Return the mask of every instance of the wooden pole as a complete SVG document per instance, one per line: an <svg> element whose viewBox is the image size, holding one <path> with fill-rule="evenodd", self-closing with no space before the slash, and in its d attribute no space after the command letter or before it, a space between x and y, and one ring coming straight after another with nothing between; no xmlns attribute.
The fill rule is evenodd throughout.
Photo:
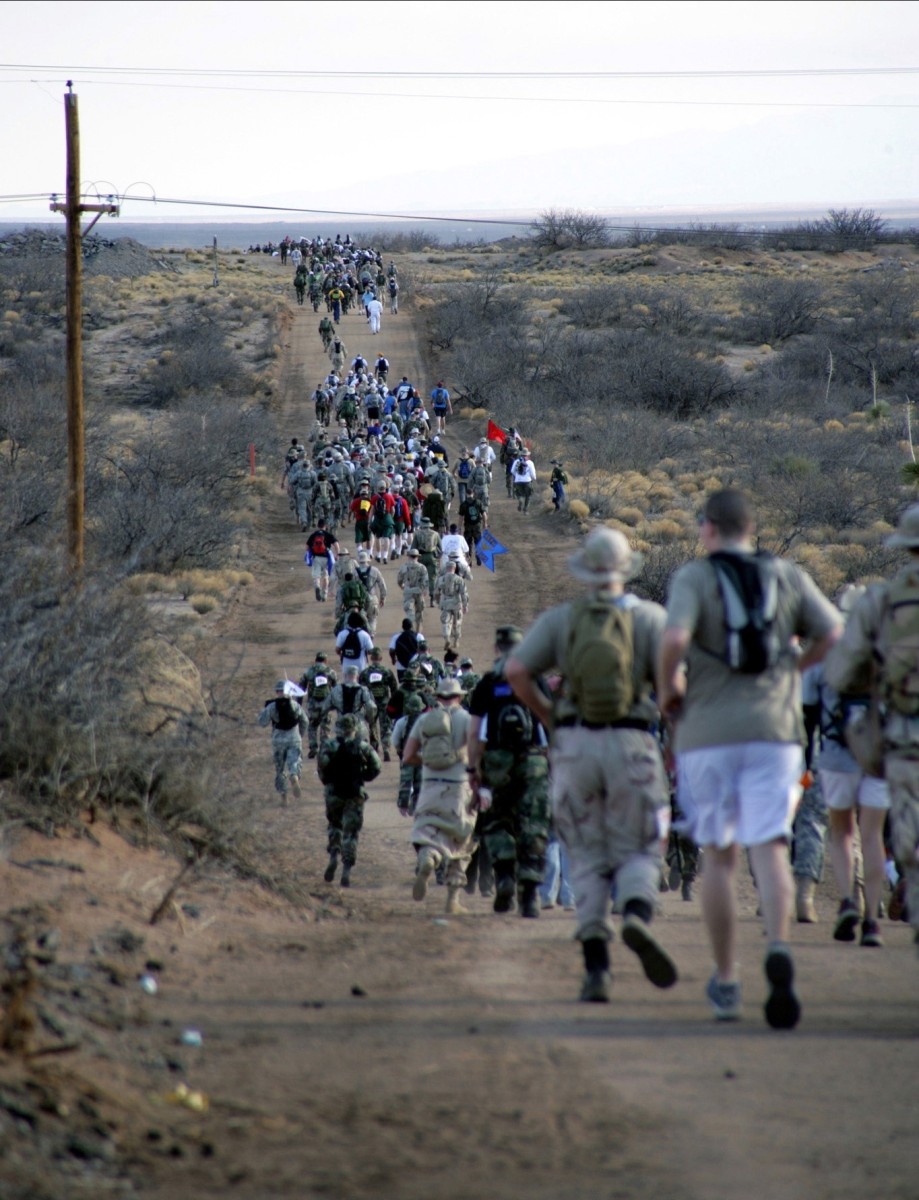
<svg viewBox="0 0 919 1200"><path fill-rule="evenodd" d="M84 566L85 461L82 339L82 250L80 188L80 158L78 98L71 90L65 97L66 140L67 146L66 181L66 210L67 232L66 269L67 306L66 321L68 454L68 548L71 572L79 576Z"/></svg>
<svg viewBox="0 0 919 1200"><path fill-rule="evenodd" d="M65 97L66 165L66 196L63 205L54 196L50 211L65 213L67 233L66 258L66 354L68 457L67 541L71 572L76 578L81 574L84 564L85 485L85 454L82 331L82 244L81 217L86 212L96 213L92 226L102 213L118 216L119 208L116 204L80 204L80 157L78 99L72 90L72 82L67 80L68 92Z"/></svg>

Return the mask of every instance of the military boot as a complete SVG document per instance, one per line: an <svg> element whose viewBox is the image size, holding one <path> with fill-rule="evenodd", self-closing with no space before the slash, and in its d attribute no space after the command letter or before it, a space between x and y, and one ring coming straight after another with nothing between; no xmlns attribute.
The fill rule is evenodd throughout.
<svg viewBox="0 0 919 1200"><path fill-rule="evenodd" d="M332 852L329 858L329 862L323 876L325 882L329 883L333 881L337 870L338 856L337 852Z"/></svg>
<svg viewBox="0 0 919 1200"><path fill-rule="evenodd" d="M515 875L515 865L513 861L505 860L499 860L494 863L494 871L496 882L496 888L493 910L498 913L513 912L516 888Z"/></svg>
<svg viewBox="0 0 919 1200"><path fill-rule="evenodd" d="M413 887L413 898L418 901L423 900L426 894L429 880L434 871L437 854L431 847L424 847L419 852L416 876Z"/></svg>
<svg viewBox="0 0 919 1200"><path fill-rule="evenodd" d="M350 887L350 874L353 864L348 863L344 863L340 879L340 883L341 887Z"/></svg>
<svg viewBox="0 0 919 1200"><path fill-rule="evenodd" d="M468 911L460 902L460 885L449 885L448 888L445 912L452 915L461 915Z"/></svg>
<svg viewBox="0 0 919 1200"><path fill-rule="evenodd" d="M800 876L795 879L796 887L796 918L799 923L817 923L818 918L814 902L816 883L812 878Z"/></svg>
<svg viewBox="0 0 919 1200"><path fill-rule="evenodd" d="M537 892L538 884L530 879L521 883L518 890L518 901L521 918L538 918L540 914L540 909Z"/></svg>
<svg viewBox="0 0 919 1200"><path fill-rule="evenodd" d="M607 943L603 938L589 938L582 943L585 966L585 975L579 997L580 1001L594 1003L608 1003L610 999L611 977L609 967L609 955Z"/></svg>

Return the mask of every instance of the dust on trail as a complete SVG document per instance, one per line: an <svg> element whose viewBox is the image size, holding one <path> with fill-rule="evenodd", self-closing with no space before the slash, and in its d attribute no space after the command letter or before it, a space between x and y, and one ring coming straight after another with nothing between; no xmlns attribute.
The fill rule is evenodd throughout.
<svg viewBox="0 0 919 1200"><path fill-rule="evenodd" d="M234 1195L251 1200L329 1196L354 1200L472 1199L591 1200L596 1197L797 1200L915 1197L919 1150L914 1121L918 966L905 928L885 923L885 950L838 946L830 939L831 892L818 896L821 924L794 932L804 1019L793 1034L772 1033L762 1023L761 936L752 889L745 882L739 943L747 1018L734 1027L715 1026L702 999L711 964L697 904L664 894L659 932L678 963L681 981L666 994L649 987L633 954L613 944L614 999L608 1006L575 1003L582 969L571 916L556 909L533 921L493 914L489 901L468 897L469 916L444 918L444 888L432 888L424 904L411 900L414 857L395 803L398 766L388 763L372 785L351 890L324 884L325 822L321 787L306 762L303 801L282 809L275 796L268 734L253 722L279 675L298 676L319 648L332 649L332 606L314 602L302 556L304 543L278 486L249 534L255 581L218 622L207 668L211 678L231 678L221 703L238 721L236 752L224 771L244 782L256 821L275 848L265 870L284 869L300 881L308 907L295 910L276 898L208 875L189 892L200 917L148 936L167 966L138 1053L147 1061L175 1054L176 1032L191 1024L205 1033L203 1049L182 1052L185 1074L212 1099L207 1117L169 1108L152 1096L134 1117L127 1174L151 1200ZM565 519L539 509L523 519L498 483L493 492L491 529L509 549L493 574L477 569L461 649L486 669L495 625L521 623L574 591L563 565L573 543ZM279 483L284 446L312 426L311 392L327 370L312 310L293 307L284 332L280 440L272 467ZM407 374L427 394L433 386L410 311L404 310L372 338L360 316L346 317L341 328L350 355L386 353L395 379ZM141 921L155 864L139 860L112 885L124 913ZM391 596L380 616L378 640L384 644L402 621L396 563L383 568ZM483 430L455 420L448 428L451 456ZM123 1048L112 1052L110 1091L130 1076ZM151 1128L170 1133L155 1144ZM172 1156L170 1138L186 1149Z"/></svg>

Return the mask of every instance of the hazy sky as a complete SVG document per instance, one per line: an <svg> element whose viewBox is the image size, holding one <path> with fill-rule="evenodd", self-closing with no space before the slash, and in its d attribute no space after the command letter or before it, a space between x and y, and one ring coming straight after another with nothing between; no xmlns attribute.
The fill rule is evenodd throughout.
<svg viewBox="0 0 919 1200"><path fill-rule="evenodd" d="M372 213L451 210L459 206L531 210L574 202L589 207L803 203L860 204L919 197L919 65L909 57L919 48L919 4L911 2L820 3L488 2L170 2L116 4L6 1L0 8L0 197L63 190L66 169L62 95L69 77L79 97L83 179L100 191L239 202L322 204ZM122 214L129 221L197 213L127 201ZM46 201L0 203L0 220L47 215ZM574 78L545 78L548 72L573 72ZM308 72L351 72L333 78Z"/></svg>

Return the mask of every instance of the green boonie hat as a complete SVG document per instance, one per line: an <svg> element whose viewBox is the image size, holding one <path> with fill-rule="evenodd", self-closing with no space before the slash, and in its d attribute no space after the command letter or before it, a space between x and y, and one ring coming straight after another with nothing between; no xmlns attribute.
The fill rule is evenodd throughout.
<svg viewBox="0 0 919 1200"><path fill-rule="evenodd" d="M504 647L509 647L519 644L523 638L522 630L518 627L511 625L496 628L495 641L496 645Z"/></svg>
<svg viewBox="0 0 919 1200"><path fill-rule="evenodd" d="M413 692L408 694L404 700L404 713L409 716L417 715L424 710L424 699L418 694Z"/></svg>

